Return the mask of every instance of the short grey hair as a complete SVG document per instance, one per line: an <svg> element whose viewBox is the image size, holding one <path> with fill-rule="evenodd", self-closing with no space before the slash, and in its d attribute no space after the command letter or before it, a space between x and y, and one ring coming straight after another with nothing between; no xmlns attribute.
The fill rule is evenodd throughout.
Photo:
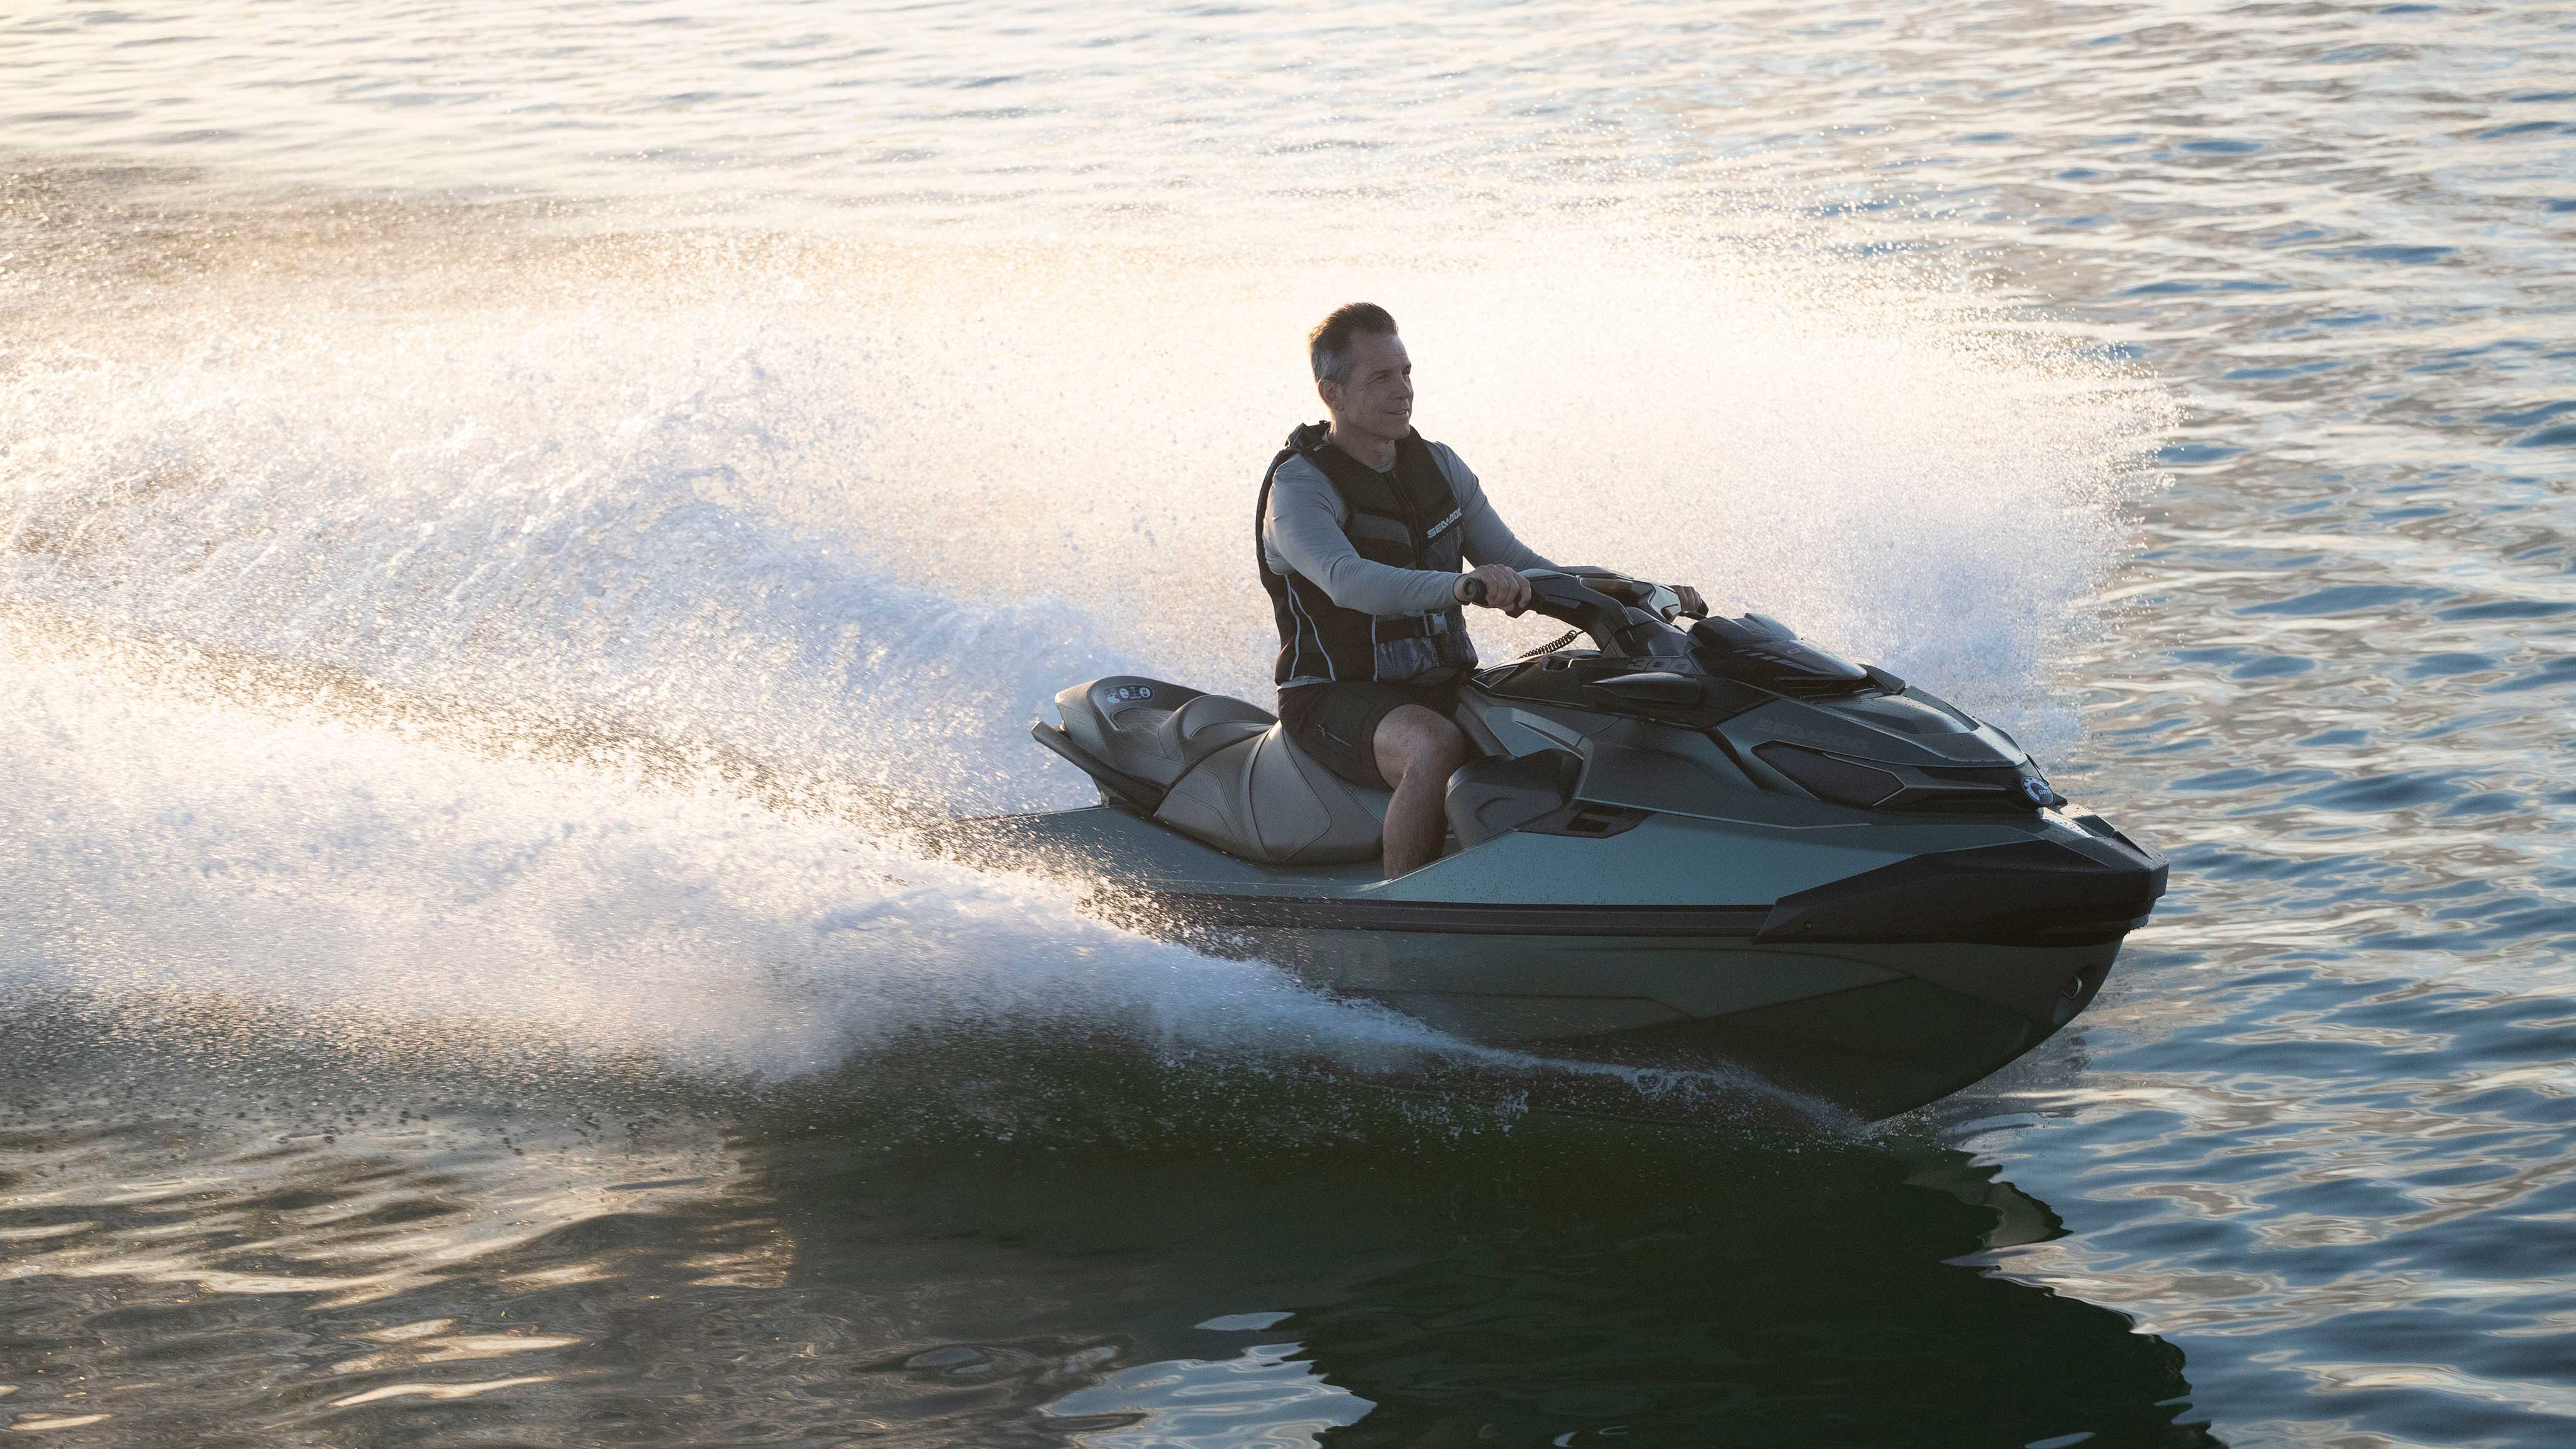
<svg viewBox="0 0 2576 1449"><path fill-rule="evenodd" d="M1330 380L1342 385L1348 382L1355 364L1353 341L1360 334L1398 336L1398 328L1391 314L1377 304L1361 302L1348 304L1336 309L1311 331L1309 337L1310 364L1316 381Z"/></svg>

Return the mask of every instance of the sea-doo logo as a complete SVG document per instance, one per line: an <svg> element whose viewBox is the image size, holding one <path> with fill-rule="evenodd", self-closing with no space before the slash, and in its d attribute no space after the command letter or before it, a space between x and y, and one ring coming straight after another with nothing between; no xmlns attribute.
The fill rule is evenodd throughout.
<svg viewBox="0 0 2576 1449"><path fill-rule="evenodd" d="M2033 807L2043 807L2049 804L2053 793L2050 787L2044 779L2035 775L2024 775L2019 782L2019 790Z"/></svg>
<svg viewBox="0 0 2576 1449"><path fill-rule="evenodd" d="M1451 513L1429 529L1425 535L1426 539L1436 538L1442 533L1460 521L1463 515L1463 510L1454 508Z"/></svg>

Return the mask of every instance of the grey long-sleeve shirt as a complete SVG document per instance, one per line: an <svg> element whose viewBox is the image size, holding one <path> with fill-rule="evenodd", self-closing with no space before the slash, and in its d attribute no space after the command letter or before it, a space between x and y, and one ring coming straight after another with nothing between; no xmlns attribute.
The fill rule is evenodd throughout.
<svg viewBox="0 0 2576 1449"><path fill-rule="evenodd" d="M1319 585L1336 604L1380 617L1432 613L1453 605L1456 574L1394 567L1363 559L1342 529L1350 511L1326 475L1303 456L1293 456L1277 469L1261 530L1265 563L1274 574L1296 573ZM1517 539L1490 505L1475 474L1445 444L1426 444L1461 508L1462 549L1471 564L1498 563L1516 569L1556 567Z"/></svg>

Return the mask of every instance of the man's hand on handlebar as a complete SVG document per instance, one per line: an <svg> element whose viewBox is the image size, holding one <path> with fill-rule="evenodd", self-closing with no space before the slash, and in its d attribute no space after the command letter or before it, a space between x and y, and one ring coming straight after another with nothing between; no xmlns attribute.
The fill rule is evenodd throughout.
<svg viewBox="0 0 2576 1449"><path fill-rule="evenodd" d="M1453 598L1462 603L1498 609L1516 616L1528 606L1531 596L1530 585L1524 576L1514 569L1498 564L1486 564L1478 567L1459 578L1452 588Z"/></svg>
<svg viewBox="0 0 2576 1449"><path fill-rule="evenodd" d="M1685 585L1668 585L1679 600L1679 613L1690 618L1703 619L1708 616L1708 608L1703 598L1695 588Z"/></svg>

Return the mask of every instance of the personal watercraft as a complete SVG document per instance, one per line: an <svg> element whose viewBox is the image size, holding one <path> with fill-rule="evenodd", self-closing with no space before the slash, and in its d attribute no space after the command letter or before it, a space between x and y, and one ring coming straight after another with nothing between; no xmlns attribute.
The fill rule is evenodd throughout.
<svg viewBox="0 0 2576 1449"><path fill-rule="evenodd" d="M2166 886L2167 861L2095 814L2076 814L2012 737L1890 673L1834 657L1765 616L1686 618L1670 590L1604 572L1532 571L1533 610L1573 626L1561 640L1465 680L1455 716L1479 754L1445 785L1451 849L1431 865L1383 882L1375 862L1386 795L1344 782L1292 744L1269 710L1162 680L1119 675L1074 686L1056 697L1061 724L1037 723L1034 738L1097 783L1099 806L974 822L977 841L1100 881L1100 906L1120 922L1197 945L1266 959L1333 993L1374 1000L1468 1040L1563 1059L1664 1068L1739 1066L1875 1120L1969 1085L2025 1053L2092 1003L2127 933L2143 923Z"/></svg>

